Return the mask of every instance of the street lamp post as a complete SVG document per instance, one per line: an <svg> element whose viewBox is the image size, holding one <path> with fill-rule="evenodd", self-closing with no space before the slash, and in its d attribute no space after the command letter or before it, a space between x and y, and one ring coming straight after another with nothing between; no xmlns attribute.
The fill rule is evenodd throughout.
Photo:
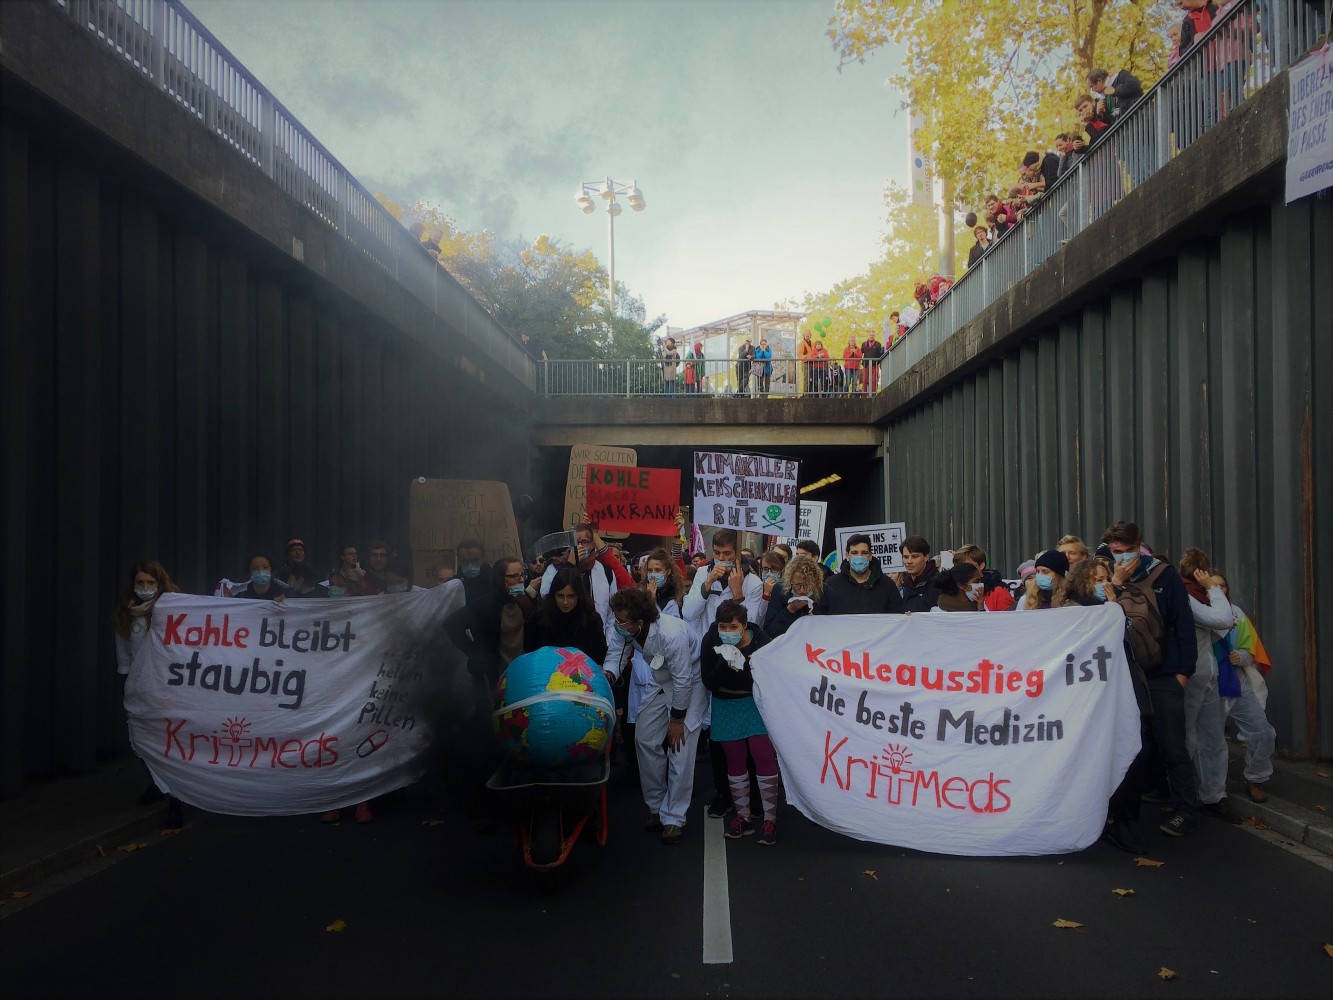
<svg viewBox="0 0 1333 1000"><path fill-rule="evenodd" d="M575 202L583 213L590 214L595 211L594 195L605 201L608 220L609 255L608 262L608 318L613 317L615 308L615 278L614 229L615 219L624 211L617 197L623 196L633 211L640 212L646 208L646 202L636 182L627 185L615 182L609 177L602 181L583 182L578 189Z"/></svg>

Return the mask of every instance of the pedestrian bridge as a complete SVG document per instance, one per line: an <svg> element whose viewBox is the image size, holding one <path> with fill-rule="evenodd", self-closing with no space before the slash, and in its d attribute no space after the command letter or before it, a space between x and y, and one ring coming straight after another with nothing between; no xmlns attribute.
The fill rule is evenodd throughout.
<svg viewBox="0 0 1333 1000"><path fill-rule="evenodd" d="M30 0L0 4L0 320L7 424L2 461L23 478L6 496L6 553L26 574L4 605L1 790L12 794L24 777L87 767L124 743L104 613L132 560L151 553L173 569L185 590L201 591L252 552L298 533L328 548L345 538L406 537L408 483L418 476L498 479L538 499L536 521L558 523L570 444L633 444L643 465L680 465L694 446L744 447L800 457L803 479L842 476L824 491L831 525L902 520L941 547L977 540L1007 568L1068 531L1092 537L1118 516L1137 519L1160 552L1201 544L1230 573L1233 597L1258 622L1283 677L1269 705L1282 744L1298 754L1333 754L1333 685L1317 671L1333 632L1333 605L1318 569L1333 557L1333 472L1316 441L1333 440L1332 201L1325 195L1284 203L1288 71L1326 30L1317 4L1239 4L1038 206L1030 221L995 246L882 361L880 391L868 397L664 395L649 365L598 392L564 393L325 149L184 7L167 0Z"/></svg>

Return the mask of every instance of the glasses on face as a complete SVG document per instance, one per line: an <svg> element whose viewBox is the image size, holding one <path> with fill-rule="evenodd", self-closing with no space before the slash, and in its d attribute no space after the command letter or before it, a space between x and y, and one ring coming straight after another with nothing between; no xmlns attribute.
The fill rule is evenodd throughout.
<svg viewBox="0 0 1333 1000"><path fill-rule="evenodd" d="M508 573L504 574L504 579L507 581L517 581L522 579L523 575L520 571L515 573Z"/></svg>

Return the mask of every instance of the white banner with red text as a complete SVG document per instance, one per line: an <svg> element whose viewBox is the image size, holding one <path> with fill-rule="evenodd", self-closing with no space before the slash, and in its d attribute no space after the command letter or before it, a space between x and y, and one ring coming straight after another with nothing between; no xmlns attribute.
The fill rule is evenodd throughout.
<svg viewBox="0 0 1333 1000"><path fill-rule="evenodd" d="M189 804L215 812L239 815L288 815L347 807L409 784L421 774L423 752L431 738L430 716L464 664L440 626L444 618L463 603L462 583L452 581L428 591L347 599L289 599L279 602L164 594L154 608L151 631L130 670L125 697L132 746L147 764L159 788Z"/></svg>
<svg viewBox="0 0 1333 1000"><path fill-rule="evenodd" d="M1109 799L1140 747L1139 717L1123 643L1125 619L1117 606L1004 614L976 613L806 617L752 658L756 700L778 754L788 800L816 823L858 839L953 855L1039 855L1077 851L1095 843L1103 830Z"/></svg>

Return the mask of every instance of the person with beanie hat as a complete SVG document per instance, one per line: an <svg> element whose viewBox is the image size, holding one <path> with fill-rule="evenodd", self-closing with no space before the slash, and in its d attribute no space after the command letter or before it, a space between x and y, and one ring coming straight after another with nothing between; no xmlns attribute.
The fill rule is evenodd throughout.
<svg viewBox="0 0 1333 1000"><path fill-rule="evenodd" d="M1018 610L1044 609L1063 606L1069 602L1066 578L1069 568L1068 558L1056 549L1048 549L1039 554L1034 563L1034 571L1027 581L1025 593L1017 606Z"/></svg>

